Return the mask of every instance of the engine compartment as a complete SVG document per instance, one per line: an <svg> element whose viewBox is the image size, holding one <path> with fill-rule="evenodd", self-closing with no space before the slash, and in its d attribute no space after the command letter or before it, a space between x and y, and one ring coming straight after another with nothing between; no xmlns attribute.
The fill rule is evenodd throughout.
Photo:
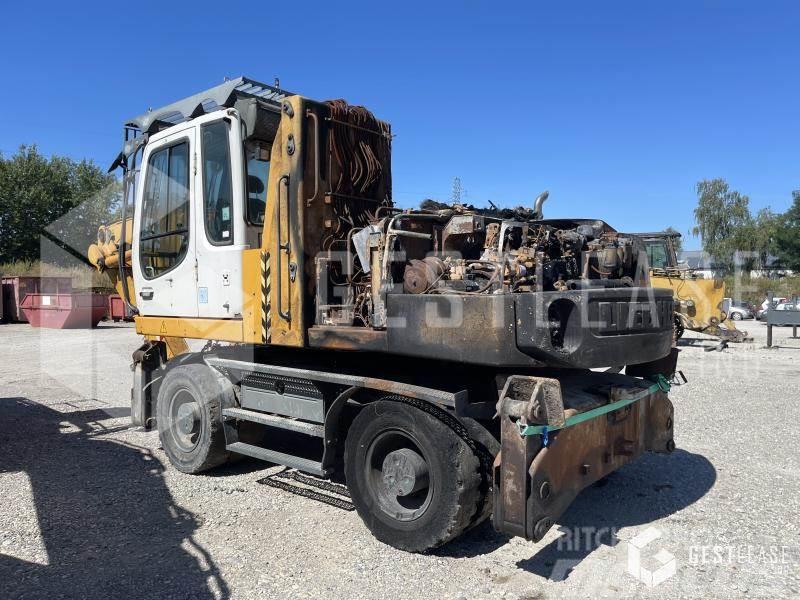
<svg viewBox="0 0 800 600"><path fill-rule="evenodd" d="M367 227L352 228L344 239L346 250L325 252L317 258L317 325L338 325L382 327L380 305L382 294L453 295L516 294L646 286L648 276L645 259L640 262L643 250L639 238L621 234L601 220L545 220L532 218L531 212L520 208L509 219L494 215L496 210L482 210L455 204L450 208L434 211L395 211L382 218L373 218ZM325 297L343 299L339 304L325 301Z"/></svg>

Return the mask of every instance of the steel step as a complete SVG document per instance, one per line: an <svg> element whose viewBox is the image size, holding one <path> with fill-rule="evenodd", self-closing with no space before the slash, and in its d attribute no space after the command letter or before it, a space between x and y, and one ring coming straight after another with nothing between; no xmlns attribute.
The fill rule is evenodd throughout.
<svg viewBox="0 0 800 600"><path fill-rule="evenodd" d="M309 423L293 419L240 408L227 408L222 411L223 417L248 421L283 429L303 433L307 435L324 438L324 427L320 424Z"/></svg>
<svg viewBox="0 0 800 600"><path fill-rule="evenodd" d="M279 452L240 442L227 445L226 449L232 452L249 456L277 464L283 465L318 476L327 476L330 472L322 468L322 463L300 457Z"/></svg>

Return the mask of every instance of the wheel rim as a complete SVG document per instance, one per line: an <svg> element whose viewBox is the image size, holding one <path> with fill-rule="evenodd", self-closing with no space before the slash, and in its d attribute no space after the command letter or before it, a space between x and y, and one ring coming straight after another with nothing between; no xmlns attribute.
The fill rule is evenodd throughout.
<svg viewBox="0 0 800 600"><path fill-rule="evenodd" d="M399 521L412 521L422 516L431 503L435 483L429 468L429 463L416 440L405 432L394 430L380 433L370 444L366 454L365 473L368 490L380 509L387 515Z"/></svg>
<svg viewBox="0 0 800 600"><path fill-rule="evenodd" d="M188 390L180 389L171 398L169 411L171 435L177 447L183 452L191 452L198 444L202 433L203 423L200 405Z"/></svg>

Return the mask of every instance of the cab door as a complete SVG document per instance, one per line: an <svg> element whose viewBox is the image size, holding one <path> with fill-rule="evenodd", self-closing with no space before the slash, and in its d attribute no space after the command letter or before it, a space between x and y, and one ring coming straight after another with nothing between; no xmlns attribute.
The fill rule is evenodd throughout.
<svg viewBox="0 0 800 600"><path fill-rule="evenodd" d="M196 120L199 156L197 177L198 191L195 215L197 268L198 277L197 288L198 313L200 317L219 319L241 318L243 298L242 283L242 251L246 249L244 211L244 167L240 123L234 110L214 113Z"/></svg>
<svg viewBox="0 0 800 600"><path fill-rule="evenodd" d="M194 126L189 126L152 141L146 146L143 158L144 169L136 200L136 217L134 227L132 261L137 304L141 315L184 317L198 317L195 247L196 234L192 219L194 208L192 200L196 194L194 157L196 152Z"/></svg>

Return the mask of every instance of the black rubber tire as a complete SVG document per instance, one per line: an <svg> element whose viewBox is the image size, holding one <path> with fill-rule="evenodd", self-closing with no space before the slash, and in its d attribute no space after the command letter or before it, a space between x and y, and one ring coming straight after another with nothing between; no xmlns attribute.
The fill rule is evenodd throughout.
<svg viewBox="0 0 800 600"><path fill-rule="evenodd" d="M480 473L481 479L480 491L481 491L477 509L466 529L467 531L478 525L491 516L493 509L493 465L495 458L500 451L500 442L478 422L468 417L462 417L459 421L466 429L470 438L469 442L475 453L481 461Z"/></svg>
<svg viewBox="0 0 800 600"><path fill-rule="evenodd" d="M222 408L235 405L235 396L231 382L212 368L204 364L179 365L166 373L159 390L157 405L157 422L161 444L172 465L181 472L192 474L199 473L220 465L228 461L230 454L225 448L222 414ZM200 431L197 435L196 446L189 452L179 446L175 435L176 427L170 415L170 400L180 392L187 392L199 406Z"/></svg>
<svg viewBox="0 0 800 600"><path fill-rule="evenodd" d="M422 552L446 543L480 520L485 498L481 491L482 472L484 468L463 427L458 431L458 423L450 416L424 402L411 399L392 398L377 401L366 406L361 410L349 429L345 445L344 467L347 484L354 504L364 523L377 539L398 549L414 552ZM433 488L431 500L420 516L410 521L402 521L394 518L382 510L367 481L367 452L373 442L382 432L396 431L413 436L427 462Z"/></svg>
<svg viewBox="0 0 800 600"><path fill-rule="evenodd" d="M737 312L733 312L731 315L731 319L735 321L739 321L742 320L742 316L741 314Z"/></svg>
<svg viewBox="0 0 800 600"><path fill-rule="evenodd" d="M676 340L681 339L684 333L684 326L681 320L678 316L675 316L674 321L675 332L675 336Z"/></svg>

